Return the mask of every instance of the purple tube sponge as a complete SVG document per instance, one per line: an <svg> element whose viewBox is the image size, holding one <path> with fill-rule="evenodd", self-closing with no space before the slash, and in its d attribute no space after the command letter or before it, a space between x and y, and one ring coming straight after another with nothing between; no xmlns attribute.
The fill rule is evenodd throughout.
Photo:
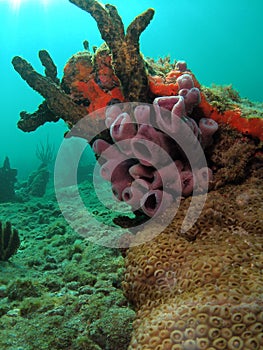
<svg viewBox="0 0 263 350"><path fill-rule="evenodd" d="M184 97L185 106L186 112L187 114L191 114L193 110L194 107L200 103L201 99L200 91L198 88L192 87Z"/></svg>
<svg viewBox="0 0 263 350"><path fill-rule="evenodd" d="M201 118L199 122L199 127L201 131L201 143L203 147L204 148L205 148L212 144L213 140L212 135L218 130L218 126L217 122L212 119L208 118Z"/></svg>
<svg viewBox="0 0 263 350"><path fill-rule="evenodd" d="M181 96L171 96L165 97L156 98L153 103L154 108L156 113L156 122L158 127L169 135L176 135L180 128L180 120L185 114L185 107L184 98Z"/></svg>
<svg viewBox="0 0 263 350"><path fill-rule="evenodd" d="M185 103L184 99L180 96L177 96L178 98L177 102L174 105L171 111L173 117L175 116L179 118L181 118L186 115L185 107Z"/></svg>
<svg viewBox="0 0 263 350"><path fill-rule="evenodd" d="M134 115L135 119L138 124L150 124L150 106L148 105L143 105L143 104L135 107L134 111Z"/></svg>
<svg viewBox="0 0 263 350"><path fill-rule="evenodd" d="M110 181L111 181L112 185L112 191L114 195L118 200L122 200L122 195L124 190L128 187L129 187L133 180L133 179L129 173L129 169L134 163L134 161L130 159L121 162L113 169Z"/></svg>
<svg viewBox="0 0 263 350"><path fill-rule="evenodd" d="M180 90L179 89L178 95L179 93L179 96L185 97L188 93L189 91L190 90L185 88Z"/></svg>
<svg viewBox="0 0 263 350"><path fill-rule="evenodd" d="M120 158L122 159L112 159L108 160L101 166L100 170L100 174L104 179L108 181L112 181L113 174L116 169L117 171L117 167L126 159L124 158Z"/></svg>
<svg viewBox="0 0 263 350"><path fill-rule="evenodd" d="M147 216L152 217L158 215L162 213L169 207L170 207L174 200L172 195L166 192L156 189L158 190L152 190L148 192L142 197L141 202L140 200L142 210Z"/></svg>
<svg viewBox="0 0 263 350"><path fill-rule="evenodd" d="M127 204L131 206L133 211L138 210L140 209L141 205L140 201L143 196L149 191L149 187L147 182L141 179L136 179L138 180L133 181L131 185L130 186L125 188L122 193L122 200L126 202Z"/></svg>
<svg viewBox="0 0 263 350"><path fill-rule="evenodd" d="M115 159L121 161L127 158L124 154L120 152L120 151L115 144L112 145L102 139L98 139L93 143L92 147L95 153L101 157L101 158L106 160Z"/></svg>
<svg viewBox="0 0 263 350"><path fill-rule="evenodd" d="M129 170L130 175L135 179L142 179L150 183L153 181L153 168L148 166L145 166L139 163L134 165L133 165Z"/></svg>
<svg viewBox="0 0 263 350"><path fill-rule="evenodd" d="M194 119L190 118L191 117L186 117L184 118L183 119L185 123L186 123L198 140L200 139L201 135L200 129L199 128L197 124Z"/></svg>
<svg viewBox="0 0 263 350"><path fill-rule="evenodd" d="M111 146L109 143L102 139L97 139L97 141L96 139L92 145L93 151L96 153L94 154L100 155L108 148Z"/></svg>
<svg viewBox="0 0 263 350"><path fill-rule="evenodd" d="M192 171L188 170L185 171L182 171L180 175L181 177L181 178L182 196L186 196L185 197L189 196L192 192L194 188L194 177Z"/></svg>
<svg viewBox="0 0 263 350"><path fill-rule="evenodd" d="M135 123L133 123L129 114L124 112L119 115L111 125L110 128L110 134L114 142L122 141L123 140L132 138L136 134L136 130Z"/></svg>
<svg viewBox="0 0 263 350"><path fill-rule="evenodd" d="M177 115L180 117L183 115L184 115L184 109L182 105L182 101L180 97L178 96L164 96L162 97L158 97L154 99L153 104L155 111L160 113L160 109L169 110L167 111L172 111L173 108L176 104L181 107L178 111L181 111L181 113Z"/></svg>
<svg viewBox="0 0 263 350"><path fill-rule="evenodd" d="M207 167L202 167L204 168L199 169L196 171L195 172L195 177L196 185L198 189L199 193L200 192L206 191L209 187L209 184L212 182L213 178L213 174L211 169Z"/></svg>
<svg viewBox="0 0 263 350"><path fill-rule="evenodd" d="M212 172L202 160L203 153L199 143L200 139L203 147L210 145L212 141L212 136L219 126L213 120L206 118L201 119L198 125L189 115L200 101L200 90L194 87L194 83L191 74L184 74L177 79L180 90L178 96L165 96L156 98L153 103L153 109L148 104L135 105L132 115L122 111L119 105L113 105L106 110L106 124L110 134L113 145L101 139L97 139L92 146L95 153L100 156L98 160L102 165L100 169L101 177L111 182L113 195L119 200L128 203L134 212L140 210L150 217L163 213L165 209L177 203L181 196L186 197L192 194L205 192L212 180ZM134 105L124 109L131 111Z"/></svg>
<svg viewBox="0 0 263 350"><path fill-rule="evenodd" d="M177 69L182 72L186 71L187 69L187 63L184 61L177 61L176 65L176 69Z"/></svg>
<svg viewBox="0 0 263 350"><path fill-rule="evenodd" d="M180 180L180 173L182 168L181 166L182 164L179 160L179 164L178 162L174 162L166 166L154 171L153 174L154 175L153 180L151 186L152 189L158 189L162 188L168 192L169 190L173 190L178 187L178 184Z"/></svg>
<svg viewBox="0 0 263 350"><path fill-rule="evenodd" d="M180 76L179 76L176 81L178 84L179 90L184 89L190 89L194 87L194 82L192 76L189 74L184 74Z"/></svg>
<svg viewBox="0 0 263 350"><path fill-rule="evenodd" d="M136 124L132 122L130 115L127 113L121 113L110 126L110 134L113 140L117 145L120 150L126 154L129 155L131 154L131 148L130 141L136 134ZM122 141L124 142L119 142Z"/></svg>
<svg viewBox="0 0 263 350"><path fill-rule="evenodd" d="M141 164L148 166L156 166L160 164L163 165L169 161L168 155L171 154L172 145L171 140L166 134L155 129L149 125L143 124L139 127L137 134L131 141L131 146L133 155L139 160Z"/></svg>
<svg viewBox="0 0 263 350"><path fill-rule="evenodd" d="M122 112L122 111L118 105L119 104L117 104L107 107L105 115L105 124L108 129L115 120Z"/></svg>

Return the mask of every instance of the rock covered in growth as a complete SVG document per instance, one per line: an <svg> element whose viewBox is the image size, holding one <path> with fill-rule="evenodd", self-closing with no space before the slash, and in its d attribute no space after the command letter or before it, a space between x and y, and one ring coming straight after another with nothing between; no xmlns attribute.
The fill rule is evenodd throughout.
<svg viewBox="0 0 263 350"><path fill-rule="evenodd" d="M10 162L8 157L6 157L4 161L3 166L0 170L0 202L4 202L12 200L15 198L15 193L14 186L16 181L17 171L16 169L11 169Z"/></svg>
<svg viewBox="0 0 263 350"><path fill-rule="evenodd" d="M227 126L228 125L221 124L218 132L216 135L215 140L211 152L208 152L208 156L210 164L214 172L214 184L216 189L230 183L234 183L238 184L248 177L254 170L262 168L263 160L263 156L261 150L261 145L256 138L245 137L241 134Z"/></svg>
<svg viewBox="0 0 263 350"><path fill-rule="evenodd" d="M12 61L14 68L28 84L33 89L44 97L45 101L39 105L38 109L33 113L28 113L23 110L20 114L20 119L17 126L22 130L28 132L36 130L40 126L47 122L57 122L61 118L70 125L77 123L86 114L86 110L72 101L71 97L66 94L61 87L61 85L56 77L54 77L54 73L53 60L51 64L51 58L47 52L43 50L39 52L41 62L45 68L45 75L42 75L35 71L31 64L19 56L15 56Z"/></svg>
<svg viewBox="0 0 263 350"><path fill-rule="evenodd" d="M32 131L48 121L57 121L60 117L67 122L70 127L75 124L86 115L87 108L90 104L89 112L106 106L108 99L105 91L109 90L110 99L118 98L133 101L148 101L148 79L144 60L140 52L139 43L139 38L141 34L149 24L154 14L154 9L149 9L134 19L125 32L122 20L114 6L110 5L103 6L95 0L84 1L80 0L72 0L71 2L90 13L97 22L101 35L108 47L107 57L105 57L105 45L101 53L95 57L93 75L95 79L89 75L93 64L90 60L91 55L85 51L84 56L88 67L84 65L80 70L81 79L73 90L73 100L69 95L70 91L65 89L57 77L57 69L48 52L44 50L39 51L39 57L45 69L45 75L38 74L27 61L18 56L13 58L12 63L15 69L28 84L32 88L42 95L45 100L34 113L21 112L18 127L24 131ZM87 41L83 47L88 48ZM112 74L114 69L116 76ZM74 56L70 63L75 60ZM114 89L115 85L119 88Z"/></svg>
<svg viewBox="0 0 263 350"><path fill-rule="evenodd" d="M50 174L48 168L43 164L41 164L38 168L37 170L30 174L27 183L27 189L26 189L29 194L36 197L42 197L44 196L46 192L46 188L50 177Z"/></svg>
<svg viewBox="0 0 263 350"><path fill-rule="evenodd" d="M109 50L106 45L102 45L101 47L97 48L94 54L93 54L88 51L80 52L74 55L69 59L64 68L64 74L61 82L63 88L71 97L76 104L85 108L88 113L92 112L104 107L112 100L124 101L124 98L121 89L120 83L112 67L112 59Z"/></svg>
<svg viewBox="0 0 263 350"><path fill-rule="evenodd" d="M130 24L125 33L124 25L120 16L116 8L112 5L108 4L104 6L97 1L93 0L69 0L73 3L90 14L96 21L103 40L105 41L109 48L112 56L112 62L115 72L121 83L123 93L126 100L131 101L142 101L144 102L148 100L148 81L145 64L140 51L139 39L141 34L146 28L148 26L154 15L154 10L151 8L136 17Z"/></svg>
<svg viewBox="0 0 263 350"><path fill-rule="evenodd" d="M94 0L69 0L74 4L91 14L96 21L102 38L106 42L96 51L94 56L88 52L88 41L84 42L85 52L78 53L71 58L65 66L65 80L60 82L57 76L57 69L52 59L47 51L43 50L39 51L39 57L45 70L45 75L40 74L34 70L30 63L18 56L13 58L12 63L15 69L28 84L32 88L42 95L45 99L34 113L21 112L18 127L24 131L33 131L46 122L56 122L61 118L71 127L80 121L86 114L106 106L111 100L152 102L155 97L177 95L180 88L177 79L184 73L190 74L193 78L195 87L200 88L200 85L188 68L185 62L179 61L175 64L170 64L170 58L159 59L158 63L150 59L145 60L140 52L139 38L141 34L147 27L154 15L154 10L150 8L135 18L125 32L122 20L116 8L109 4L104 6ZM227 106L218 105L218 96L214 102L208 89L201 88L201 102L197 108L200 118L204 117L213 119L218 122L223 122L243 133L263 139L263 132L262 119L255 117L246 118L246 112L243 118L243 106L236 98ZM90 134L94 135L97 128L96 122L92 117L88 126Z"/></svg>
<svg viewBox="0 0 263 350"><path fill-rule="evenodd" d="M12 229L11 223L10 222L6 222L6 224L0 221L0 260L3 261L7 261L11 256L15 254L20 245L20 241L19 237L18 232L16 229Z"/></svg>
<svg viewBox="0 0 263 350"><path fill-rule="evenodd" d="M180 235L180 227L189 203L187 198L174 220L165 230L151 241L129 249L126 259L126 273L123 285L125 293L137 310L137 318L134 324L134 330L129 349L169 349L261 349L263 345L263 302L262 298L263 284L262 274L263 262L262 210L260 203L262 192L258 178L247 182L234 191L231 185L220 192L210 192L204 210L197 222L190 231L187 237Z"/></svg>

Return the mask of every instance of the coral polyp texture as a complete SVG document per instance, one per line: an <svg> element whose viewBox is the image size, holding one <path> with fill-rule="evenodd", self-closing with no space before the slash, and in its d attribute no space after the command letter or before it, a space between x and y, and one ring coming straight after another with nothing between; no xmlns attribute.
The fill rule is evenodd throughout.
<svg viewBox="0 0 263 350"><path fill-rule="evenodd" d="M188 233L188 237L181 236L180 226L189 203L187 198L171 224L159 235L149 242L129 249L126 259L126 271L123 286L126 295L137 311L133 334L129 349L156 349L261 349L263 345L263 300L262 296L263 286L262 276L263 258L262 252L263 246L262 223L259 219L263 214L260 205L261 187L258 193L259 180L245 182L234 195L227 192L233 190L230 185L224 192L210 192L204 209L197 222ZM140 232L135 240L140 238Z"/></svg>

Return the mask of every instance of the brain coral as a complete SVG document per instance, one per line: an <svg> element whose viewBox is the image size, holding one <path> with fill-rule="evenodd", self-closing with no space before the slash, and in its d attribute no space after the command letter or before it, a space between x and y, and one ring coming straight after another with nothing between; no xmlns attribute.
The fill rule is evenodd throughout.
<svg viewBox="0 0 263 350"><path fill-rule="evenodd" d="M235 188L231 185L219 191L210 192L204 209L199 219L188 234L183 236L179 229L189 202L187 198L173 221L167 229L149 242L130 248L126 257L126 273L123 285L126 295L136 308L137 312L132 339L128 349L144 350L215 349L263 349L263 282L262 278L263 258L262 250L263 246L262 225L262 207L259 202L263 191L259 180L254 178Z"/></svg>

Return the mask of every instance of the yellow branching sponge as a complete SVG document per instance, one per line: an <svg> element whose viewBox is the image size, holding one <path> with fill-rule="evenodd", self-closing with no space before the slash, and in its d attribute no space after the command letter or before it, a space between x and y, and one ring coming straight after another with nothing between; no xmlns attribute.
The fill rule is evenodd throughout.
<svg viewBox="0 0 263 350"><path fill-rule="evenodd" d="M135 307L137 312L132 339L128 349L145 350L163 350L224 349L228 350L263 349L263 281L262 277L263 263L263 246L262 223L259 219L263 217L260 202L263 192L258 180L254 179L236 188L230 186L219 192L210 192L204 209L198 221L186 236L180 235L180 228L189 200L185 200L176 217L166 230L149 242L129 249L126 259L126 273L123 285L126 296Z"/></svg>

